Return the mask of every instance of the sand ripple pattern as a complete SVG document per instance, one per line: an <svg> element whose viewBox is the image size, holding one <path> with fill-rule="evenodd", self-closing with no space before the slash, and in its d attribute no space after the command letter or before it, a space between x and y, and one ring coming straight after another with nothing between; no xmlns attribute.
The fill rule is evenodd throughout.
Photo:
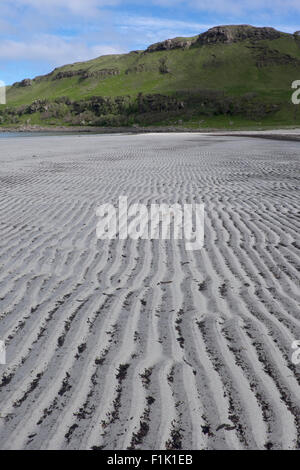
<svg viewBox="0 0 300 470"><path fill-rule="evenodd" d="M7 345L7 365L0 365L0 448L7 449L300 449L300 367L291 362L291 343L300 338L299 283L299 144L255 139L181 134L161 135L69 136L2 139L0 146L0 263L0 337ZM200 251L186 251L184 240L97 240L95 209L102 203L117 203L120 195L126 195L130 203L206 203L205 247Z"/></svg>

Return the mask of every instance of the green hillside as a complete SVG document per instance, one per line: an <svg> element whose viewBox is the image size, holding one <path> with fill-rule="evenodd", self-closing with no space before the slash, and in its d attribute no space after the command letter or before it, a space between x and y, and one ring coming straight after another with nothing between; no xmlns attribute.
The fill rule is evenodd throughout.
<svg viewBox="0 0 300 470"><path fill-rule="evenodd" d="M103 56L86 62L80 62L55 69L47 75L24 80L9 87L7 94L7 106L0 106L0 121L2 126L23 124L108 125L133 125L173 124L196 127L239 127L263 125L300 125L300 111L291 102L291 83L300 78L300 36L279 32L271 28L258 28L242 25L234 26L215 27L193 38L177 38L152 45L145 51L134 51L127 54Z"/></svg>

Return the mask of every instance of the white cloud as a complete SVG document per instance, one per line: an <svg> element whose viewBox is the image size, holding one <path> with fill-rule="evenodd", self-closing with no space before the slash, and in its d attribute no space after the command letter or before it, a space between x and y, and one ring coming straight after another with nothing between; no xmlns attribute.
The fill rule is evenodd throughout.
<svg viewBox="0 0 300 470"><path fill-rule="evenodd" d="M150 16L151 17L139 16L124 16L119 22L131 26L142 26L159 28L164 27L178 28L199 29L206 28L207 26L200 23L196 23L189 21L185 21L173 20L165 18L157 18Z"/></svg>
<svg viewBox="0 0 300 470"><path fill-rule="evenodd" d="M76 15L90 16L98 13L99 8L106 7L112 7L117 5L123 0L42 0L15 0L14 3L15 5L20 6L31 7L42 12L52 12L57 14L57 10L67 10Z"/></svg>
<svg viewBox="0 0 300 470"><path fill-rule="evenodd" d="M194 36L214 25L194 22L152 17L128 16L116 17L114 27L121 32L125 33L127 41L130 39L131 43L135 44L135 47L141 48L145 48L153 43L177 36Z"/></svg>
<svg viewBox="0 0 300 470"><path fill-rule="evenodd" d="M160 28L181 29L185 29L195 31L200 31L209 27L210 25L193 22L182 21L163 18L147 17L130 16L126 16L119 19L119 24L128 26L128 28L132 27L151 28L159 29Z"/></svg>
<svg viewBox="0 0 300 470"><path fill-rule="evenodd" d="M14 61L16 60L45 61L57 66L76 61L81 61L91 59L101 55L122 53L123 51L114 47L97 44L90 46L77 41L67 41L60 37L48 35L29 42L25 42L9 40L0 42L0 59Z"/></svg>
<svg viewBox="0 0 300 470"><path fill-rule="evenodd" d="M294 11L300 12L300 0L238 0L149 0L146 5L143 0L46 0L14 0L14 6L29 7L41 12L53 13L56 17L59 11L68 11L74 15L81 15L85 17L97 15L101 9L105 8L112 9L119 5L134 5L146 7L157 6L168 8L174 8L178 7L191 10L198 10L206 12L213 12L216 14L229 14L233 16L256 12L260 14L267 11L279 14L283 12L287 14ZM2 0L1 3L5 4L12 3L12 0Z"/></svg>
<svg viewBox="0 0 300 470"><path fill-rule="evenodd" d="M277 14L283 13L288 14L294 12L300 12L300 4L299 0L238 0L240 1L234 0L152 0L152 3L166 8L184 5L185 8L194 9L207 12L213 12L217 14L230 14L234 16L238 16L242 14L257 12L257 14L262 14L267 11Z"/></svg>

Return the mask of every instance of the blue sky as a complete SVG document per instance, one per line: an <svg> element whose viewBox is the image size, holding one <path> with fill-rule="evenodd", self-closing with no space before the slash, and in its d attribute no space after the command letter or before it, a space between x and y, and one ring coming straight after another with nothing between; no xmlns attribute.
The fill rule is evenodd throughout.
<svg viewBox="0 0 300 470"><path fill-rule="evenodd" d="M87 60L104 54L121 53L136 49L143 49L152 43L177 36L190 36L198 34L213 26L223 24L251 24L259 26L273 26L283 31L292 32L300 29L300 0L149 0L143 1L133 0L0 0L1 13L0 18L0 79L7 84L50 72L55 67L76 61Z"/></svg>

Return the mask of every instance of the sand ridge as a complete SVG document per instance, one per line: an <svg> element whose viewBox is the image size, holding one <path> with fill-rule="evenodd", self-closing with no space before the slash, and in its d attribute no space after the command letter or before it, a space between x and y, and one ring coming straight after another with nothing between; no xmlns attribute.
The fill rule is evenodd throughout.
<svg viewBox="0 0 300 470"><path fill-rule="evenodd" d="M0 449L264 449L294 449L300 447L300 369L291 362L291 343L300 338L299 293L299 143L194 134L156 134L148 135L27 137L0 140L0 258L0 339L6 342L8 365L0 367ZM185 251L185 240L96 240L96 207L103 203L117 204L119 195L126 195L130 203L205 203L205 247L200 251Z"/></svg>

